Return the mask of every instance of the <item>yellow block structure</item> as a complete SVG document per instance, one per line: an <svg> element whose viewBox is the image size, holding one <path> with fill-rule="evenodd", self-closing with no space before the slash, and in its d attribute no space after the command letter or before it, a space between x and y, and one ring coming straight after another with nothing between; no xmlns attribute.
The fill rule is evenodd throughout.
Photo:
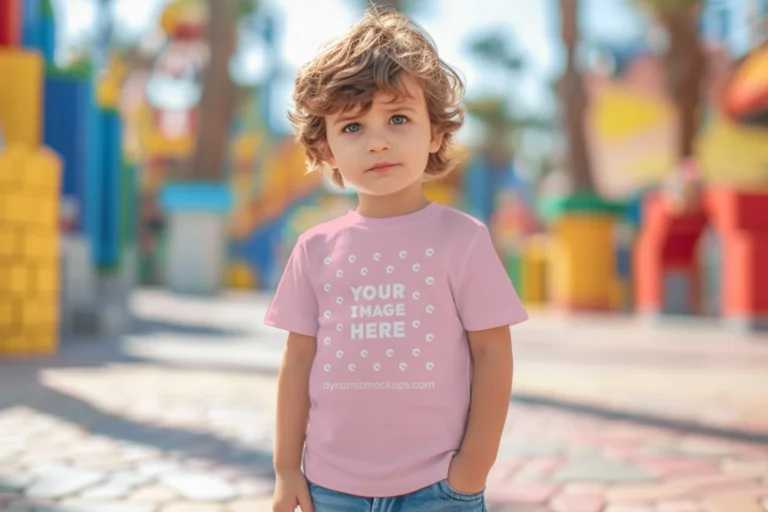
<svg viewBox="0 0 768 512"><path fill-rule="evenodd" d="M23 144L17 144L0 151L0 357L41 355L55 353L58 345L59 271L58 223L60 183L62 168L59 156L45 148L33 149Z"/></svg>
<svg viewBox="0 0 768 512"><path fill-rule="evenodd" d="M34 51L24 51L13 48L0 48L0 127L5 145L23 144L34 149L41 145L42 136L43 102L43 89L44 63L41 55Z"/></svg>
<svg viewBox="0 0 768 512"><path fill-rule="evenodd" d="M528 239L521 250L520 259L520 278L521 284L520 297L525 306L543 306L547 301L547 286L549 267L548 257L549 253L548 249L550 241L548 235L537 235Z"/></svg>
<svg viewBox="0 0 768 512"><path fill-rule="evenodd" d="M609 310L615 308L618 282L614 231L616 223L615 216L596 212L584 213L568 212L554 222L552 232L549 274L550 297L555 305L568 309L589 310Z"/></svg>
<svg viewBox="0 0 768 512"><path fill-rule="evenodd" d="M244 262L234 261L229 264L227 271L227 280L230 288L244 290L254 290L259 285L257 275Z"/></svg>

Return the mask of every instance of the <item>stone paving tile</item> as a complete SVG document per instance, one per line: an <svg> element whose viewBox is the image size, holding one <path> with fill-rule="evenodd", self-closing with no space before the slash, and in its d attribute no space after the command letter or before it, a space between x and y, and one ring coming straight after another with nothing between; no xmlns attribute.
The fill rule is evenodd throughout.
<svg viewBox="0 0 768 512"><path fill-rule="evenodd" d="M162 476L161 481L163 484L173 489L185 498L191 501L198 501L202 502L215 501L221 502L231 500L239 496L235 486L223 478L208 473L196 472L173 472Z"/></svg>
<svg viewBox="0 0 768 512"><path fill-rule="evenodd" d="M729 498L715 499L705 502L705 510L708 512L764 512L763 507L756 501L746 498L737 498Z"/></svg>
<svg viewBox="0 0 768 512"><path fill-rule="evenodd" d="M556 512L601 512L606 504L603 495L593 494L575 494L561 493L553 498L549 503L551 508Z"/></svg>
<svg viewBox="0 0 768 512"><path fill-rule="evenodd" d="M257 499L246 499L230 502L227 507L227 512L272 512L272 500L270 496L265 498Z"/></svg>
<svg viewBox="0 0 768 512"><path fill-rule="evenodd" d="M704 510L702 504L692 501L662 501L657 504L657 508L658 512L701 512Z"/></svg>
<svg viewBox="0 0 768 512"><path fill-rule="evenodd" d="M141 504L120 502L106 501L70 500L66 500L61 503L64 512L156 512L156 506L149 504ZM60 512L62 508L53 508L50 512Z"/></svg>
<svg viewBox="0 0 768 512"><path fill-rule="evenodd" d="M148 485L135 488L126 499L131 502L140 503L159 504L171 502L178 499L179 497L178 493L171 489L160 485Z"/></svg>
<svg viewBox="0 0 768 512"><path fill-rule="evenodd" d="M496 486L493 487L489 486L487 492L487 500L491 503L540 504L544 504L548 502L557 491L559 487L558 484L545 482L532 482L526 483L515 482Z"/></svg>
<svg viewBox="0 0 768 512"><path fill-rule="evenodd" d="M635 464L613 461L600 455L587 455L573 458L567 462L553 475L553 479L559 482L588 480L610 482L633 482L653 480L655 478L649 471Z"/></svg>
<svg viewBox="0 0 768 512"><path fill-rule="evenodd" d="M86 470L68 466L61 466L39 472L24 493L31 498L54 499L58 499L73 495L84 489L99 483L104 479L103 473L91 470Z"/></svg>
<svg viewBox="0 0 768 512"><path fill-rule="evenodd" d="M186 502L179 502L166 505L159 510L162 512L226 512L226 508L224 505L204 503Z"/></svg>
<svg viewBox="0 0 768 512"><path fill-rule="evenodd" d="M615 504L610 504L605 508L604 512L657 512L654 506L647 505L637 505Z"/></svg>

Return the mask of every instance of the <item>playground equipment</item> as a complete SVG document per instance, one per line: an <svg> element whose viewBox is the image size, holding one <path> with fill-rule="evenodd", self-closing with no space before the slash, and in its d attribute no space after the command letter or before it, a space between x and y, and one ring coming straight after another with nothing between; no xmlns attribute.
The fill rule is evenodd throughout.
<svg viewBox="0 0 768 512"><path fill-rule="evenodd" d="M0 149L0 357L51 354L57 350L59 317L57 219L61 164L57 155L43 145L43 93L44 59L39 51L21 46L22 41L30 38L28 30L31 23L21 25L23 3L8 1L0 4L0 76L7 77L0 81L0 130L3 135L3 145Z"/></svg>
<svg viewBox="0 0 768 512"><path fill-rule="evenodd" d="M606 200L596 195L585 194L547 198L542 205L542 215L550 226L550 231L548 291L553 305L564 310L595 311L608 311L616 309L620 301L620 283L617 246L615 240L615 232L624 210L624 205Z"/></svg>
<svg viewBox="0 0 768 512"><path fill-rule="evenodd" d="M738 68L731 79L723 99L723 108L730 117L743 123L764 127L768 127L768 44L753 51Z"/></svg>
<svg viewBox="0 0 768 512"><path fill-rule="evenodd" d="M713 186L703 194L698 208L680 213L674 211L661 195L650 195L645 202L644 222L636 253L635 282L638 312L656 316L671 314L701 314L706 310L701 286L703 265L700 241L706 227L711 226L718 239L722 258L719 287L722 299L718 313L725 323L741 330L768 329L768 273L763 263L768 257L768 194L764 191L746 191Z"/></svg>
<svg viewBox="0 0 768 512"><path fill-rule="evenodd" d="M58 340L59 299L58 294L58 256L57 223L58 189L61 166L58 157L48 149L39 145L29 146L11 135L7 140L9 145L0 155L0 357L50 354L56 351ZM2 73L4 57L0 53L0 71ZM0 123L4 116L0 107Z"/></svg>
<svg viewBox="0 0 768 512"><path fill-rule="evenodd" d="M130 256L133 244L132 213L134 168L122 159L122 123L118 108L118 85L109 69L99 82L89 64L82 62L63 67L54 61L55 22L49 0L7 0L0 5L0 75L5 77L0 83L0 127L6 147L0 149L0 252L3 261L0 280L0 327L0 353L7 355L26 355L55 352L61 335L82 334L82 326L99 333L124 326L127 316L126 296L132 286Z"/></svg>

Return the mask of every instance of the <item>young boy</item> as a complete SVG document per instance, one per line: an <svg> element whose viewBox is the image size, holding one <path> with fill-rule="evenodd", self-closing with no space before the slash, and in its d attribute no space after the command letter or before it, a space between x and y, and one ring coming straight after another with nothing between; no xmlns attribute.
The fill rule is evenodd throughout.
<svg viewBox="0 0 768 512"><path fill-rule="evenodd" d="M275 457L276 485L273 511L290 512L300 505L302 512L425 511L485 511L485 479L496 457L511 393L512 358L509 326L528 318L495 252L486 225L458 211L425 200L422 182L449 172L452 136L463 124L461 79L439 58L427 35L406 18L394 11L372 10L342 39L326 49L301 71L296 81L295 110L290 117L313 170L326 169L336 184L355 188L359 199L358 209L304 232L296 244L264 321L289 333L279 378Z"/></svg>

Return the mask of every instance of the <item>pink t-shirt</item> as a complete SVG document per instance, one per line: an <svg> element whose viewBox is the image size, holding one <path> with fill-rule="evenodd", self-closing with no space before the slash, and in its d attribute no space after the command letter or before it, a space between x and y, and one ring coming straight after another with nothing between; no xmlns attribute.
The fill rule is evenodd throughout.
<svg viewBox="0 0 768 512"><path fill-rule="evenodd" d="M382 497L406 494L446 478L450 462L463 440L470 401L471 363L466 331L481 330L524 322L528 317L495 251L486 226L472 217L451 208L432 203L417 212L393 218L364 218L355 211L306 231L298 240L265 318L267 325L317 338L317 350L310 376L310 417L303 462L305 474L312 483L342 492L371 497Z"/></svg>

